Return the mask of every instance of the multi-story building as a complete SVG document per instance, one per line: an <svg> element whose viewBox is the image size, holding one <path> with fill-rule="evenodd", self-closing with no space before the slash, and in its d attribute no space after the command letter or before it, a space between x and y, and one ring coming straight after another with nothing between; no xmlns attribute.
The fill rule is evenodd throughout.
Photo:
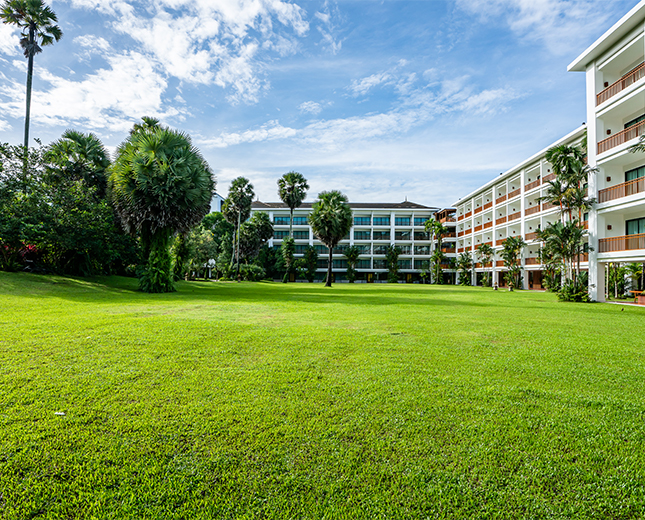
<svg viewBox="0 0 645 520"><path fill-rule="evenodd" d="M369 282L387 279L386 250L391 244L400 247L399 268L407 283L417 281L421 272L427 268L434 246L432 238L425 230L426 221L436 215L449 227L455 228L454 210L444 210L437 214L438 209L406 201L401 203L350 203L353 212L354 224L350 234L333 250L333 269L337 278L343 279L347 268L347 262L342 252L350 245L357 245L362 251L356 267L359 280ZM313 203L304 203L293 213L293 231L296 247L295 256L301 257L307 247L314 246L320 254L317 277L321 280L326 274L328 249L315 237L308 222L308 216L312 210ZM289 236L290 214L289 208L283 203L268 203L257 201L252 203L252 212L262 211L267 213L274 225L274 235L268 246L279 248L283 239ZM442 249L448 258L454 258L456 236L453 230L443 241ZM451 268L452 264L449 259L444 268ZM447 271L445 276L449 278L454 271Z"/></svg>
<svg viewBox="0 0 645 520"><path fill-rule="evenodd" d="M589 166L597 168L597 173L590 176L589 191L598 201L589 218L590 262L590 293L593 300L603 301L605 296L605 265L610 262L645 262L645 152L632 153L631 148L645 132L645 1L641 1L628 13L574 61L568 70L586 72L586 88Z"/></svg>
<svg viewBox="0 0 645 520"><path fill-rule="evenodd" d="M566 145L579 146L587 132L584 125L533 156L495 178L455 203L457 211L457 253L470 252L475 261L472 283L477 285L485 271L493 271L493 283L501 286L505 285L503 262L499 253L503 246L504 240L509 237L522 237L528 243L522 255L522 266L524 271L523 282L526 289L541 289L543 267L538 260L539 244L536 240L536 231L560 219L560 207L539 200L545 194L548 182L556 177L545 157L547 150L553 146ZM485 243L495 249L495 258L490 266L484 266L478 262L477 247ZM581 257L581 268L586 270L588 263L588 254Z"/></svg>

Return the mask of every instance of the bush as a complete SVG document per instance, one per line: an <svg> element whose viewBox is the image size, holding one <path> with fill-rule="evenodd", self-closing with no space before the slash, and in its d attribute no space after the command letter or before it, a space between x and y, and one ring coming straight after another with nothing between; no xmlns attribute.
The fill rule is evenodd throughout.
<svg viewBox="0 0 645 520"><path fill-rule="evenodd" d="M240 266L240 273L243 280L248 281L259 281L265 278L266 273L264 269L258 265L250 264L244 264Z"/></svg>

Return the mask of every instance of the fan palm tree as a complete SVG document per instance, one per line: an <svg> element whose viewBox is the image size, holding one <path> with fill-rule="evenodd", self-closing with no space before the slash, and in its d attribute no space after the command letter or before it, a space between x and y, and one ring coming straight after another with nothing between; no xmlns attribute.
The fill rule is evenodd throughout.
<svg viewBox="0 0 645 520"><path fill-rule="evenodd" d="M222 208L222 212L225 217L235 228L235 234L232 243L233 253L231 257L231 269L235 260L236 262L236 273L238 277L240 268L239 253L240 228L242 223L248 219L250 215L252 202L255 195L253 187L249 180L243 177L238 177L232 181L227 198L224 202Z"/></svg>
<svg viewBox="0 0 645 520"><path fill-rule="evenodd" d="M356 245L354 245L347 248L343 253L347 260L348 265L347 270L347 278L350 284L355 282L356 276L356 272L355 268L359 258L361 251Z"/></svg>
<svg viewBox="0 0 645 520"><path fill-rule="evenodd" d="M29 130L33 71L34 56L42 51L42 48L60 40L62 32L59 26L55 25L57 17L53 10L41 0L6 0L0 7L0 18L6 24L15 25L21 29L20 45L23 50L24 55L28 60L28 66L26 92L26 110L24 140L24 147L27 148L29 144Z"/></svg>
<svg viewBox="0 0 645 520"><path fill-rule="evenodd" d="M481 262L483 267L486 268L487 264L491 264L491 269L495 253L494 249L488 244L484 243L476 247L477 254ZM491 283L490 282L491 271L485 271L485 279L484 283L486 287L490 287Z"/></svg>
<svg viewBox="0 0 645 520"><path fill-rule="evenodd" d="M89 186L96 188L98 197L104 198L107 186L107 171L110 165L109 155L101 140L94 134L90 133L86 134L73 130L66 130L60 138L51 144L45 156L49 164L49 176L52 181L58 182L83 180Z"/></svg>
<svg viewBox="0 0 645 520"><path fill-rule="evenodd" d="M175 233L185 233L200 222L209 211L214 185L211 169L186 134L163 127L133 133L117 150L117 156L109 178L109 188L115 208L126 231L139 236L144 254L144 265L139 277L140 287L144 292L169 292L174 290L173 275L171 267L170 244Z"/></svg>
<svg viewBox="0 0 645 520"><path fill-rule="evenodd" d="M300 206L306 197L309 186L303 175L297 172L292 171L285 174L277 181L278 187L278 193L280 198L290 209L290 223L289 236L293 239L293 215L294 209Z"/></svg>
<svg viewBox="0 0 645 520"><path fill-rule="evenodd" d="M352 211L349 206L347 196L338 191L334 190L320 193L317 201L313 204L313 208L309 218L309 222L315 236L329 249L328 266L326 283L326 287L331 287L333 256L333 249L350 231L353 223L352 216Z"/></svg>

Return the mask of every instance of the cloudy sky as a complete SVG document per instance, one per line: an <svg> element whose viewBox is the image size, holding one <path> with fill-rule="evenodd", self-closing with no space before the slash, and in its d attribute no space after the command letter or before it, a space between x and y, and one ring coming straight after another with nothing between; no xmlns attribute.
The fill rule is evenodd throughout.
<svg viewBox="0 0 645 520"><path fill-rule="evenodd" d="M341 189L354 201L398 202L405 198L430 205L447 205L576 128L585 120L584 74L566 72L567 64L636 4L637 0L357 0L329 1L233 0L56 0L51 3L64 33L63 40L36 56L31 135L48 144L68 128L97 133L111 149L122 141L135 120L144 115L156 116L168 125L189 132L217 175L218 191L225 195L232 179L243 174L251 180L261 201L277 200L276 179L288 170L300 171L311 181L310 200L322 189ZM0 24L0 141L22 143L26 62L19 49L17 31Z"/></svg>

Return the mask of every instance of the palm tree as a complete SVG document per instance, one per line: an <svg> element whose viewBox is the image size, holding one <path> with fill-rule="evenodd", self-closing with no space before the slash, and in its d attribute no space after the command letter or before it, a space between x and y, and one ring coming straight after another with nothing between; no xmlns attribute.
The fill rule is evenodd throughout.
<svg viewBox="0 0 645 520"><path fill-rule="evenodd" d="M437 243L436 250L441 252L442 246L442 241L445 236L449 234L450 230L440 222L434 219L428 219L425 224L425 230L431 234L433 242L436 238ZM432 262L432 270L431 268L434 283L441 284L443 279L442 272L441 263L445 258L444 254L438 255L432 255L436 258Z"/></svg>
<svg viewBox="0 0 645 520"><path fill-rule="evenodd" d="M315 236L329 249L328 266L326 284L327 287L331 287L333 255L333 249L350 231L353 223L352 216L352 212L349 206L347 196L338 191L334 190L320 193L317 201L313 204L313 208L309 218L309 222Z"/></svg>
<svg viewBox="0 0 645 520"><path fill-rule="evenodd" d="M527 244L521 236L516 237L511 236L505 239L501 253L502 258L508 271L506 277L510 290L519 288L521 273L520 259L523 249Z"/></svg>
<svg viewBox="0 0 645 520"><path fill-rule="evenodd" d="M398 283L398 272L399 270L398 259L402 251L399 247L394 245L387 246L386 255L386 261L388 268L388 283Z"/></svg>
<svg viewBox="0 0 645 520"><path fill-rule="evenodd" d="M585 153L582 149L575 146L567 145L561 145L550 148L545 155L545 159L552 164L555 175L559 177L569 184L577 184L576 174L580 172L580 165L584 164Z"/></svg>
<svg viewBox="0 0 645 520"><path fill-rule="evenodd" d="M483 267L486 268L487 264L491 264L491 269L495 253L494 249L488 244L485 243L477 246L476 250ZM487 288L491 286L490 279L491 271L485 271L485 279L484 283Z"/></svg>
<svg viewBox="0 0 645 520"><path fill-rule="evenodd" d="M239 279L240 264L239 257L239 250L240 230L241 224L249 218L254 194L253 186L247 178L239 177L232 181L227 198L224 202L222 208L222 212L227 220L235 226L235 233L232 246L233 252L231 259L231 269L235 260L236 262L236 273Z"/></svg>
<svg viewBox="0 0 645 520"><path fill-rule="evenodd" d="M471 285L470 274L473 266L472 257L469 251L460 254L458 258L457 257L456 267L459 272L459 285Z"/></svg>
<svg viewBox="0 0 645 520"><path fill-rule="evenodd" d="M306 197L309 186L303 175L297 172L292 171L285 174L277 181L278 185L278 193L280 198L290 209L290 225L289 236L293 239L293 213L294 209L300 206Z"/></svg>
<svg viewBox="0 0 645 520"><path fill-rule="evenodd" d="M53 10L41 0L5 0L0 9L0 18L6 24L15 25L21 29L20 45L23 49L24 55L28 60L28 67L26 93L26 110L24 140L24 147L28 149L29 141L29 130L34 56L42 51L42 47L50 45L60 40L62 33L61 29L56 25L57 17Z"/></svg>
<svg viewBox="0 0 645 520"><path fill-rule="evenodd" d="M52 143L46 153L45 158L49 164L48 172L51 181L57 182L82 180L89 186L96 188L98 197L104 198L107 186L107 173L110 163L108 152L99 138L94 134L90 133L86 134L72 130L66 130L60 139Z"/></svg>
<svg viewBox="0 0 645 520"><path fill-rule="evenodd" d="M214 187L212 171L186 134L163 127L132 133L128 139L119 146L109 179L109 188L115 208L126 231L139 236L144 254L144 267L139 277L140 287L144 292L169 292L174 290L173 277L169 247L173 236L177 233L185 233L200 222L209 210Z"/></svg>
<svg viewBox="0 0 645 520"><path fill-rule="evenodd" d="M356 272L355 267L361 253L361 251L358 246L354 245L347 248L343 253L347 260L348 265L347 270L347 278L350 284L355 282L356 276Z"/></svg>

